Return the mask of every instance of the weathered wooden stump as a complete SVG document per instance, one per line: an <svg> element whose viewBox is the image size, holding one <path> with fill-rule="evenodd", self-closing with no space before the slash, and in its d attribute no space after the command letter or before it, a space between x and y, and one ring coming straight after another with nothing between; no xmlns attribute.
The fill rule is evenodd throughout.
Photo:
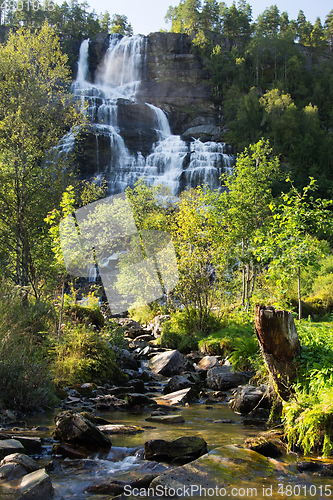
<svg viewBox="0 0 333 500"><path fill-rule="evenodd" d="M296 376L298 364L296 358L301 354L301 348L296 329L292 314L288 311L276 310L272 307L260 306L256 306L255 313L255 329L262 353L266 364L271 375L277 391L283 400L288 400L291 394L291 385Z"/></svg>

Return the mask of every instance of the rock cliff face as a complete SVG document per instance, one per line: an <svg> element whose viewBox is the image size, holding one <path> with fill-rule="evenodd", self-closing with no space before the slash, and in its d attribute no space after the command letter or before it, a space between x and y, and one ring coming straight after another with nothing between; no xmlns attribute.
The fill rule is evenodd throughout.
<svg viewBox="0 0 333 500"><path fill-rule="evenodd" d="M220 118L212 100L212 91L209 72L203 68L203 64L199 56L194 53L190 36L184 34L155 32L145 37L144 52L145 50L142 72L142 79L136 94L136 100L140 103L150 103L160 108L166 112L170 125L171 133L179 135L184 135L188 129L194 129L188 133L195 138L204 137L206 141L211 138L218 139ZM90 44L89 49L89 70L87 80L94 81L97 70L109 46L109 38L98 34ZM151 116L147 116L148 122Z"/></svg>
<svg viewBox="0 0 333 500"><path fill-rule="evenodd" d="M155 105L167 112L172 133L182 135L189 127L207 125L211 126L218 125L219 117L214 107L211 97L211 85L209 81L209 73L203 69L203 64L199 57L194 54L190 37L186 34L168 33L152 33L147 38L145 72L138 93L138 99Z"/></svg>

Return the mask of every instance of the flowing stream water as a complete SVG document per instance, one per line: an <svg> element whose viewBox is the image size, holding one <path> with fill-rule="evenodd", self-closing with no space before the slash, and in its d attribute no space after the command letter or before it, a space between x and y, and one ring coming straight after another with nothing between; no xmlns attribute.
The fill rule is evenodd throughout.
<svg viewBox="0 0 333 500"><path fill-rule="evenodd" d="M243 425L241 417L233 413L226 403L219 403L209 407L204 404L195 404L182 408L177 412L183 415L185 422L181 424L166 425L161 423L152 423L144 420L151 413L115 412L101 412L97 414L115 424L136 425L145 428L144 432L134 435L120 435L110 436L113 445L108 453L92 453L85 459L60 459L60 469L49 472L55 491L55 499L96 500L110 500L112 495L95 494L86 492L88 487L116 480L125 481L133 480L146 462L142 458L142 449L145 442L151 439L160 439L171 440L183 436L201 436L206 440L209 450L226 445L243 445L245 438L258 436L259 428ZM275 500L283 498L308 498L323 499L332 497L323 493L326 485L333 490L332 480L298 473L294 466L294 472L286 474L283 469L297 460L297 454L291 454L280 461L282 473L265 479L260 472L254 474L250 484L251 488L256 488L257 494L253 497L262 499L267 496ZM54 417L57 412L51 412L26 419L29 428L40 425L47 426L49 431L24 431L25 435L37 435L49 439L54 428ZM43 445L43 453L36 458L42 468L51 461L51 443ZM13 500L17 498L14 492L0 484L0 498L4 500ZM290 486L297 495L281 493L281 484ZM240 495L232 495L232 498L249 498L242 490ZM214 423L214 420L229 419L234 423ZM215 500L222 497L218 495L209 495ZM141 474L151 472L147 467ZM263 495L263 486L266 488L267 495ZM272 495L267 489L272 485ZM231 481L230 486L238 486ZM11 481L12 487L16 481Z"/></svg>
<svg viewBox="0 0 333 500"><path fill-rule="evenodd" d="M89 49L89 40L83 41L80 49L77 78L73 85L73 93L81 103L90 124L90 130L95 142L95 163L94 176L104 176L108 183L109 195L123 192L127 186L133 186L139 178L144 176L148 184L162 183L170 188L171 192L176 195L187 186L193 187L206 184L213 189L221 187L220 177L223 172L231 172L235 159L231 152L231 148L224 143L212 142L202 142L198 139L185 142L177 135L172 135L166 114L163 110L151 104L141 104L149 109L151 117L148 124L155 133L156 139L149 154L145 154L139 147L135 152L130 152L121 134L118 117L119 105L128 106L136 102L136 96L144 70L147 47L147 38L142 36L122 37L111 35L109 47L95 74L93 84L89 80L89 67L88 63ZM68 134L62 141L63 150L68 151L73 145L73 134ZM101 171L100 164L102 148L108 158ZM128 126L135 128L137 124L133 123Z"/></svg>

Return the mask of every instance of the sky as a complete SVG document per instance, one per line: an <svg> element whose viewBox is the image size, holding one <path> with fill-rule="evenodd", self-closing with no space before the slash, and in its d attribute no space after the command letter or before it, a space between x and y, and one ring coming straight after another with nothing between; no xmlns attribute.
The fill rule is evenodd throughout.
<svg viewBox="0 0 333 500"><path fill-rule="evenodd" d="M117 14L126 15L129 22L133 25L134 34L141 34L146 35L152 32L162 29L167 29L171 26L165 23L164 17L170 4L174 6L179 5L179 0L110 0L87 0L91 8L95 10L98 14L107 10L111 14ZM331 0L321 0L317 1L309 0L273 0L269 1L257 0L248 0L248 3L252 6L253 20L268 7L276 3L280 11L287 11L289 15L289 19L296 19L300 9L303 10L307 19L314 23L317 16L324 22L326 16L333 7ZM232 4L232 0L224 0L229 7ZM62 3L62 1L58 0L57 3Z"/></svg>

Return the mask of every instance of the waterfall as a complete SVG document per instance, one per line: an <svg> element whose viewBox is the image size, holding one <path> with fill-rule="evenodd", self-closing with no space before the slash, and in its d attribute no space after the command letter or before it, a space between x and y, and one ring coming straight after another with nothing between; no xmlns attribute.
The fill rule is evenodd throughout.
<svg viewBox="0 0 333 500"><path fill-rule="evenodd" d="M88 72L88 57L89 43L89 39L83 41L80 47L78 64L77 81L81 83L82 83L86 80Z"/></svg>
<svg viewBox="0 0 333 500"><path fill-rule="evenodd" d="M144 176L148 184L162 183L168 186L172 193L176 195L188 186L193 187L199 184L208 184L210 188L218 188L220 184L219 178L223 172L230 172L234 161L233 155L228 154L227 147L224 143L202 142L199 139L185 142L178 135L172 135L166 112L152 104L136 102L136 94L144 74L147 57L147 40L144 36L121 37L117 35L111 35L107 52L95 72L94 83L87 81L88 65L89 39L81 43L77 78L73 85L73 91L78 101L85 104L85 112L89 122L89 132L96 137L81 148L84 152L81 171L89 172L90 176L103 175L108 184L108 195L123 192L127 186L133 186L139 178ZM88 148L95 148L95 152L87 153ZM89 162L88 168L85 162Z"/></svg>

